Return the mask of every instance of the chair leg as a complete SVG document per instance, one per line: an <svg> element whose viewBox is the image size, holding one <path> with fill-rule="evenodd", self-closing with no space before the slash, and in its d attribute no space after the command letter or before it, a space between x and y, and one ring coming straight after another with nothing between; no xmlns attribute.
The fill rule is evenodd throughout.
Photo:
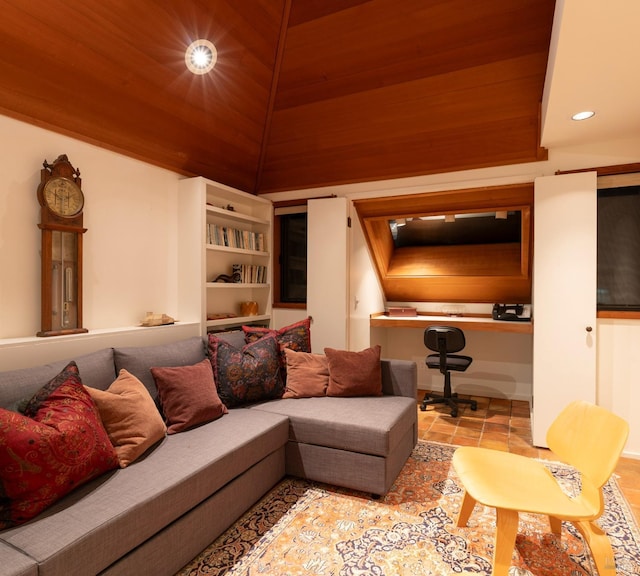
<svg viewBox="0 0 640 576"><path fill-rule="evenodd" d="M497 523L495 539L495 545L492 576L508 576L509 569L511 565L514 550L519 518L517 511L496 508L496 515Z"/></svg>
<svg viewBox="0 0 640 576"><path fill-rule="evenodd" d="M458 515L456 526L458 527L462 527L466 526L469 518L476 504L476 501L473 497L472 498L466 490L464 496Z"/></svg>
<svg viewBox="0 0 640 576"><path fill-rule="evenodd" d="M574 525L582 535L590 548L592 556L596 565L599 576L616 576L616 566L613 552L610 541L607 535L595 522L581 521L574 521Z"/></svg>
<svg viewBox="0 0 640 576"><path fill-rule="evenodd" d="M560 537L561 531L562 521L559 519L553 516L548 516L549 520L551 532L556 535Z"/></svg>
<svg viewBox="0 0 640 576"><path fill-rule="evenodd" d="M427 405L438 404L445 404L451 408L451 416L455 418L458 414L458 404L469 404L472 411L477 410L477 401L469 399L458 398L457 393L452 393L451 388L451 384L450 373L446 371L445 376L444 390L442 395L426 393L420 406L420 411L425 411Z"/></svg>

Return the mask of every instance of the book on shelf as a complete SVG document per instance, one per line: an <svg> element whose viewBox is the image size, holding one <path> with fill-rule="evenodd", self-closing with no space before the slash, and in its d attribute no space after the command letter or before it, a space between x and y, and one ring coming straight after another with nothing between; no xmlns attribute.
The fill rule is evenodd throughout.
<svg viewBox="0 0 640 576"><path fill-rule="evenodd" d="M206 227L206 240L208 244L265 252L265 237L264 233L233 228L212 223L208 223Z"/></svg>
<svg viewBox="0 0 640 576"><path fill-rule="evenodd" d="M239 275L241 283L263 284L267 282L267 267L262 265L242 264L234 264L232 267L232 274L236 279Z"/></svg>

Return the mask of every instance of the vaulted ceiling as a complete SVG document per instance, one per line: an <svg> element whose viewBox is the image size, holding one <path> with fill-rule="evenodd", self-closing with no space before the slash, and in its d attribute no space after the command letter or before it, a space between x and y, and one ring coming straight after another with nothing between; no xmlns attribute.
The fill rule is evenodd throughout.
<svg viewBox="0 0 640 576"><path fill-rule="evenodd" d="M0 22L0 112L188 175L201 175L256 194L533 161L546 157L540 145L540 116L555 0L267 0L3 0ZM185 46L199 37L211 40L218 49L218 63L211 73L198 77L187 71L184 61Z"/></svg>

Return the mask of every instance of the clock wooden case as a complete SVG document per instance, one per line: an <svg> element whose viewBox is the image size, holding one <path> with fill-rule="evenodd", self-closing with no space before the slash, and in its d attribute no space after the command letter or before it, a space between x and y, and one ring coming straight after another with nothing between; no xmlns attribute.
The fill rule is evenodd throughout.
<svg viewBox="0 0 640 576"><path fill-rule="evenodd" d="M41 229L41 329L36 336L57 336L89 332L82 325L82 243L83 235L87 230L83 225L84 195L81 188L80 171L72 166L66 155L60 155L51 165L45 159L41 173L41 181L37 190L37 197L41 207L39 228Z"/></svg>

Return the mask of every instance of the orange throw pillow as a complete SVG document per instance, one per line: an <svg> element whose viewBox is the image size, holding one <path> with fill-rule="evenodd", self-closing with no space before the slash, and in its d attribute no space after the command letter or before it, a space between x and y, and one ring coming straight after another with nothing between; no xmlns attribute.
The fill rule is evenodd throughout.
<svg viewBox="0 0 640 576"><path fill-rule="evenodd" d="M100 390L89 387L85 387L98 408L102 422L117 453L120 467L123 468L130 464L140 456L148 449L165 436L166 427L153 399L143 383L125 369L121 369L118 378L111 384L107 390Z"/></svg>
<svg viewBox="0 0 640 576"><path fill-rule="evenodd" d="M304 352L297 352L290 349L285 349L287 377L286 388L282 398L295 398L318 397L325 396L329 381L329 370L327 357L323 355Z"/></svg>

